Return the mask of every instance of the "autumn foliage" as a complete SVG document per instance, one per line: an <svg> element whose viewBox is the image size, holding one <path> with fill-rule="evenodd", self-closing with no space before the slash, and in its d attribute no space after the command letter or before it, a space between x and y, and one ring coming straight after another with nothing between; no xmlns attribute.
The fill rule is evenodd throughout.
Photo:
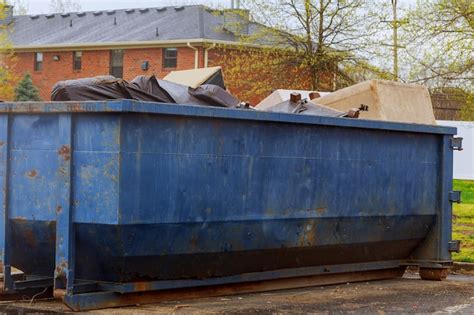
<svg viewBox="0 0 474 315"><path fill-rule="evenodd" d="M14 96L14 87L17 81L17 78L14 74L12 70L15 60L12 48L9 39L9 31L10 25L6 24L0 23L0 100L12 100ZM7 7L4 3L0 3L0 21L4 19L7 13Z"/></svg>
<svg viewBox="0 0 474 315"><path fill-rule="evenodd" d="M311 90L311 78L308 72L308 68L303 65L300 56L293 50L276 49L263 47L255 48L251 48L247 46L222 46L215 50L214 49L211 61L213 65L226 65L223 69L227 87L230 91L240 99L247 101L254 105L277 89ZM332 76L329 74L322 78L324 82L323 90L332 90Z"/></svg>

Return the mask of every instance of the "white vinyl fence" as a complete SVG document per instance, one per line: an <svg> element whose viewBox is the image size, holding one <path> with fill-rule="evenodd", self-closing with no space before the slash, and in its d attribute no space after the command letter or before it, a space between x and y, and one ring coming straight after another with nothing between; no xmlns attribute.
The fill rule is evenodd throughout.
<svg viewBox="0 0 474 315"><path fill-rule="evenodd" d="M444 126L456 127L458 131L457 136L463 138L463 151L454 151L454 178L457 179L474 180L474 122L460 121L452 121L438 120L437 123Z"/></svg>

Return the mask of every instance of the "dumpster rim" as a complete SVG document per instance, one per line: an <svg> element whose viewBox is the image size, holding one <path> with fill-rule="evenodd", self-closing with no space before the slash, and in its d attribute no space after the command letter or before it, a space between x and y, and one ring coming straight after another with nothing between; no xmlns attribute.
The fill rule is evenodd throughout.
<svg viewBox="0 0 474 315"><path fill-rule="evenodd" d="M331 117L268 112L245 109L236 109L198 105L146 102L124 99L123 100L93 101L43 102L10 102L0 103L0 113L15 113L19 114L50 113L136 113L204 117L230 119L301 124L370 129L376 129L407 132L456 135L458 128L445 126L397 122Z"/></svg>

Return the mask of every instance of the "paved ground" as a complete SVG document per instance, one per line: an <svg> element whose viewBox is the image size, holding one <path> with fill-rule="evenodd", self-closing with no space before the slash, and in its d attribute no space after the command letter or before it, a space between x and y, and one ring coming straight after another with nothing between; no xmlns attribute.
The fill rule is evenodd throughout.
<svg viewBox="0 0 474 315"><path fill-rule="evenodd" d="M474 314L474 276L464 275L450 275L446 281L440 282L419 280L414 273L399 279L327 286L262 293L247 294L243 295L168 302L115 309L92 311L91 314L309 314L393 314L416 313L455 314ZM30 304L28 302L0 303L0 314L28 314L63 313L68 311L60 303L52 301L43 301Z"/></svg>

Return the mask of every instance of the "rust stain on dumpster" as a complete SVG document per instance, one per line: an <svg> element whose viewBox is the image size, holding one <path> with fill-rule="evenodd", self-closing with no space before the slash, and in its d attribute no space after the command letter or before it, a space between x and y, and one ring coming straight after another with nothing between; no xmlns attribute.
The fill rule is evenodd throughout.
<svg viewBox="0 0 474 315"><path fill-rule="evenodd" d="M55 278L62 278L66 279L66 270L68 269L68 265L67 261L61 260L59 264L56 266L55 271Z"/></svg>
<svg viewBox="0 0 474 315"><path fill-rule="evenodd" d="M24 236L26 241L29 245L31 247L35 247L36 245L36 237L32 230L29 229L25 231L25 235Z"/></svg>
<svg viewBox="0 0 474 315"><path fill-rule="evenodd" d="M191 239L190 242L190 243L192 250L196 250L198 247L198 236L194 234Z"/></svg>
<svg viewBox="0 0 474 315"><path fill-rule="evenodd" d="M134 284L135 290L139 292L148 291L150 290L151 286L149 282L138 282Z"/></svg>
<svg viewBox="0 0 474 315"><path fill-rule="evenodd" d="M71 103L73 104L68 104L68 111L73 112L86 112L87 110L83 105L82 107L81 103Z"/></svg>
<svg viewBox="0 0 474 315"><path fill-rule="evenodd" d="M35 247L37 244L37 237L34 232L30 225L26 222L25 218L20 218L22 219L17 218L16 220L16 224L21 225L24 232L23 236L25 240L29 247Z"/></svg>
<svg viewBox="0 0 474 315"><path fill-rule="evenodd" d="M316 212L320 215L324 214L327 210L327 208L325 207L318 207L320 208L316 208Z"/></svg>
<svg viewBox="0 0 474 315"><path fill-rule="evenodd" d="M38 174L36 170L34 169L33 169L29 171L26 175L30 178L35 178Z"/></svg>
<svg viewBox="0 0 474 315"><path fill-rule="evenodd" d="M58 150L58 154L63 157L64 161L69 161L71 157L71 150L69 146L65 145L64 145Z"/></svg>
<svg viewBox="0 0 474 315"><path fill-rule="evenodd" d="M309 220L303 225L301 233L298 239L298 245L303 247L306 246L313 246L316 238L316 227L313 220Z"/></svg>

